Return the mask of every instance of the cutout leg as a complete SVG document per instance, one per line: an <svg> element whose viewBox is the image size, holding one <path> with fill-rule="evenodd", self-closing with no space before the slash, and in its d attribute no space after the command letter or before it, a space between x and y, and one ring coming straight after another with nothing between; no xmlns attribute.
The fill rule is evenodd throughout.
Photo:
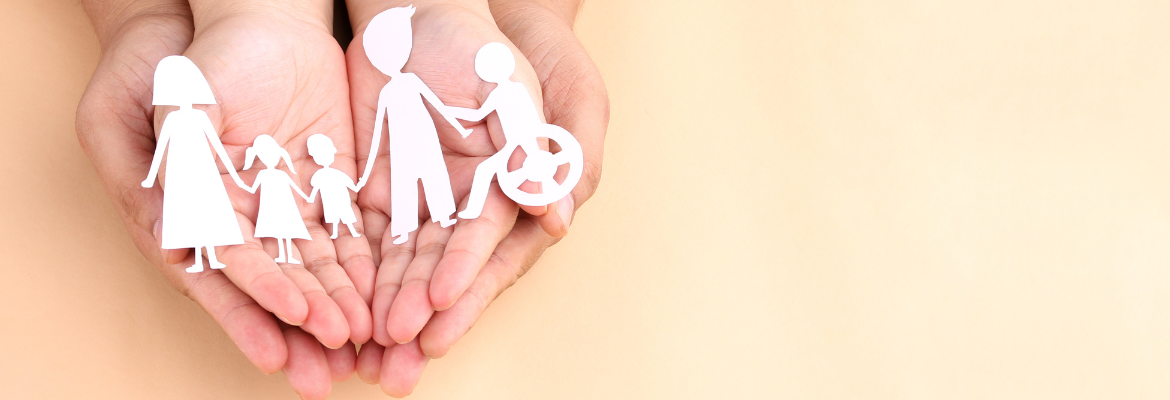
<svg viewBox="0 0 1170 400"><path fill-rule="evenodd" d="M466 219L473 219L478 217L482 213L493 177L498 171L507 166L507 162L511 152L506 153L501 151L482 162L476 169L471 190L469 195L467 207L458 214L459 218Z"/></svg>
<svg viewBox="0 0 1170 400"><path fill-rule="evenodd" d="M447 227L457 222L450 217L456 212L456 206L451 187L450 179L445 166L440 158L438 165L434 167L430 174L425 176L421 179L424 192L424 196L431 216L431 220L438 223L443 227Z"/></svg>
<svg viewBox="0 0 1170 400"><path fill-rule="evenodd" d="M356 238L360 238L362 236L358 233L357 233L352 223L346 223L345 225L347 226L352 236ZM336 229L336 224L335 226L335 231Z"/></svg>
<svg viewBox="0 0 1170 400"><path fill-rule="evenodd" d="M405 243L409 238L409 233L404 233L400 235L391 243L398 245Z"/></svg>
<svg viewBox="0 0 1170 400"><path fill-rule="evenodd" d="M417 229L419 225L418 190L418 178L410 175L407 171L402 171L400 176L391 176L391 211L390 236L398 238L392 243L399 244L405 243L407 234Z"/></svg>
<svg viewBox="0 0 1170 400"><path fill-rule="evenodd" d="M337 239L338 237L338 227L339 223L337 222L336 221L333 225L332 235L331 235L330 239Z"/></svg>
<svg viewBox="0 0 1170 400"><path fill-rule="evenodd" d="M213 246L206 246L209 267L212 269L223 269L226 265L218 261Z"/></svg>
<svg viewBox="0 0 1170 400"><path fill-rule="evenodd" d="M199 247L195 247L194 250L195 263L191 266L185 269L186 272L191 273L198 273L204 271L202 260L201 252Z"/></svg>
<svg viewBox="0 0 1170 400"><path fill-rule="evenodd" d="M274 261L279 263L286 262L285 252L285 248L284 244L283 239L277 239L278 243L278 257Z"/></svg>
<svg viewBox="0 0 1170 400"><path fill-rule="evenodd" d="M301 264L301 262L295 259L292 254L293 244L291 237L290 239L286 239L288 243L286 247L287 249L287 259L290 264Z"/></svg>

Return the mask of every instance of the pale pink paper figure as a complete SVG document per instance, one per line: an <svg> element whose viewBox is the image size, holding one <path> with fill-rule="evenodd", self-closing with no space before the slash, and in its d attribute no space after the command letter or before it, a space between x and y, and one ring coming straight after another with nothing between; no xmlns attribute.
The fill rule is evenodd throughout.
<svg viewBox="0 0 1170 400"><path fill-rule="evenodd" d="M506 142L501 150L477 166L467 206L458 216L464 219L475 219L481 214L493 176L497 177L501 188L508 197L522 205L539 206L550 204L569 194L578 182L583 172L583 155L581 147L571 134L559 126L543 123L536 107L523 83L510 81L516 65L514 55L508 47L501 43L489 43L478 51L475 60L475 72L485 81L497 84L479 109L448 107L447 111L459 119L479 122L493 111L497 113ZM522 167L514 171L508 171L508 162L517 148L523 149L525 156ZM539 147L538 140L542 136L559 144L560 151L552 153ZM519 188L526 181L540 183L541 193L530 193ZM559 165L569 164L567 175L561 183L555 180Z"/></svg>
<svg viewBox="0 0 1170 400"><path fill-rule="evenodd" d="M292 256L293 239L311 239L290 188L311 204L313 201L286 172L277 168L277 164L283 159L290 171L296 175L289 153L281 148L270 135L258 135L251 147L246 150L244 170L250 169L257 157L268 167L258 173L252 186L244 189L253 194L259 189L261 193L254 237L259 238L276 238L278 245L278 256L274 261L294 264L302 264ZM287 253L285 243L287 241Z"/></svg>
<svg viewBox="0 0 1170 400"><path fill-rule="evenodd" d="M391 78L380 92L370 152L363 174L358 183L358 188L364 187L372 169L380 144L383 120L387 124L391 170L391 213L390 236L396 237L393 244L402 244L407 240L408 234L418 228L418 182L421 181L431 220L446 228L456 222L451 217L456 210L448 172L443 156L434 122L423 102L428 101L443 115L445 120L465 136L471 132L465 129L451 116L443 112L446 108L440 100L415 74L402 72L412 49L412 30L410 19L416 9L412 7L397 7L381 12L370 21L363 35L364 50L371 64Z"/></svg>
<svg viewBox="0 0 1170 400"><path fill-rule="evenodd" d="M214 246L244 244L242 234L215 160L216 155L238 186L247 187L239 177L210 120L204 111L192 108L192 104L217 104L207 81L193 61L183 56L169 56L159 61L154 78L153 104L157 106L178 106L179 110L168 113L161 127L154 155L147 177L142 183L142 187L153 187L165 151L167 157L165 171L161 245L163 249L194 248L195 262L185 270L191 274L203 271L201 248L206 250L209 268L221 269L226 266L217 260Z"/></svg>
<svg viewBox="0 0 1170 400"><path fill-rule="evenodd" d="M356 192L360 190L350 177L343 172L331 167L337 151L331 139L323 134L313 134L307 140L308 153L321 168L312 177L310 182L313 188L309 196L309 202L316 198L317 193L321 192L321 201L325 222L333 224L332 235L330 239L338 239L338 223L345 224L353 237L360 237L353 225L356 221L356 216L351 205L350 190Z"/></svg>

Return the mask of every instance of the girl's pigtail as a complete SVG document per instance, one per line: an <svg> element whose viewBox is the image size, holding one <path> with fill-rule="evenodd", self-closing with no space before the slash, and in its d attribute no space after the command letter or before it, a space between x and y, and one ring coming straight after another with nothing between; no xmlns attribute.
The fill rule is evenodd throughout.
<svg viewBox="0 0 1170 400"><path fill-rule="evenodd" d="M284 160L289 169L293 174L297 174L293 166L290 155L285 149L280 148L281 156Z"/></svg>
<svg viewBox="0 0 1170 400"><path fill-rule="evenodd" d="M253 146L246 149L245 158L244 170L250 169L256 157L256 148L257 147Z"/></svg>

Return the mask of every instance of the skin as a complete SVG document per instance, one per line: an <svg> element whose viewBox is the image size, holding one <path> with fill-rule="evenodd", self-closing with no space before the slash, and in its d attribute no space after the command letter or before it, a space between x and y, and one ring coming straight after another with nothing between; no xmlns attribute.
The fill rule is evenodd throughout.
<svg viewBox="0 0 1170 400"><path fill-rule="evenodd" d="M322 398L330 392L330 379L343 380L355 373L394 396L409 395L430 357L441 357L474 323L490 303L529 269L544 250L566 234L575 209L593 195L600 177L602 148L608 117L608 99L599 73L571 31L577 1L416 1L415 39L437 40L440 46L417 46L405 70L419 75L449 105L477 109L492 87L474 75L472 60L479 47L489 42L513 43L520 57L513 80L526 83L548 122L569 129L583 146L586 161L584 177L570 196L548 207L516 207L494 187L482 217L444 229L426 222L407 244L395 247L381 239L389 224L388 164L376 165L368 186L359 197L359 230L370 228L362 237L327 241L318 206L302 209L315 240L297 244L307 262L304 268L277 267L258 241L222 250L219 259L230 266L222 272L188 274L180 270L194 260L187 250L161 252L158 237L164 179L151 190L139 186L154 150L155 126L165 114L150 105L153 68L166 55L185 54L199 65L213 87L219 104L205 107L234 164L241 165L244 150L258 133L271 134L291 153L304 185L317 167L310 165L303 141L313 133L329 134L340 151L334 167L354 175L365 159L352 163L354 154L367 154L378 90L389 79L371 67L361 52L360 38L366 22L378 12L405 2L350 1L349 7L357 38L344 59L329 35L329 2L298 3L295 7L268 1L209 1L127 0L85 3L103 48L103 58L78 108L77 134L141 252L184 294L196 301L220 324L245 355L266 374L282 370L302 398ZM466 197L475 165L504 144L497 120L491 115L482 123L467 126L477 133L463 140L452 127L438 127L458 200ZM250 238L257 200L224 177L246 237ZM370 305L372 329L363 329L356 298ZM367 342L356 355L354 344L371 337L378 341ZM244 173L243 180L252 182L255 173ZM353 101L346 89L346 68ZM374 262L381 263L375 283ZM297 326L278 322L272 314Z"/></svg>
<svg viewBox="0 0 1170 400"><path fill-rule="evenodd" d="M578 2L500 1L411 1L418 10L412 20L415 43L429 43L429 47L416 45L404 70L418 74L446 105L477 109L495 85L481 81L474 71L474 54L488 42L514 43L513 52L521 56L512 80L526 84L547 120L571 131L583 147L586 159L583 178L569 197L546 207L518 207L493 186L482 215L476 220L463 220L449 229L426 221L405 245L392 245L386 236L389 219L388 164L377 164L366 188L358 197L379 270L373 303L374 341L363 346L357 360L358 375L370 383L378 382L386 393L398 397L411 393L429 359L444 356L453 344L467 332L493 299L517 281L546 249L566 234L574 211L592 195L599 181L603 142L608 118L608 99L600 74L571 30ZM370 139L376 108L377 92L388 79L371 66L365 57L361 41L365 25L378 12L407 2L350 0L347 4L356 35L347 52L359 167L364 165ZM478 124L464 124L476 132L464 140L455 129L437 124L456 197L465 203L475 167L505 144L494 114ZM451 59L466 61L452 64Z"/></svg>
<svg viewBox="0 0 1170 400"><path fill-rule="evenodd" d="M315 240L298 242L305 266L277 265L259 241L250 237L258 197L249 195L223 174L247 244L217 248L220 260L229 266L223 270L189 274L182 269L194 261L189 250L160 251L158 236L165 176L153 189L139 186L154 152L155 129L167 110L151 106L154 67L165 55L184 54L202 68L215 91L218 105L196 107L207 111L234 165L242 165L244 149L261 133L272 134L292 155L304 185L316 168L307 163L303 140L311 133L329 134L344 155L335 166L353 174L353 144L342 54L326 26L327 18L314 18L298 9L252 15L264 5L237 2L238 10L212 2L188 3L168 0L137 0L118 2L85 2L103 49L103 57L78 107L77 134L139 249L183 293L204 308L253 363L265 374L283 370L293 388L305 398L324 398L331 389L330 379L343 380L352 375L356 361L355 342L365 342L370 334L368 299L372 297L374 269L367 242L361 239L330 241L320 222L320 208L302 209ZM262 69L269 84L246 84L249 75ZM240 174L245 181L253 181L255 172ZM231 40L242 36L254 39L247 41Z"/></svg>

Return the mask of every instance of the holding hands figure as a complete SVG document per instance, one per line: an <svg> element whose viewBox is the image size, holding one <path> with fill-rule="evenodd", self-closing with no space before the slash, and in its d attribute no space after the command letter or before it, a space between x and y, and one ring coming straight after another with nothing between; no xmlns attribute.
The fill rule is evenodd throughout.
<svg viewBox="0 0 1170 400"><path fill-rule="evenodd" d="M243 240L234 212L208 144L212 147L238 186L246 187L238 175L205 111L192 108L192 104L216 104L209 85L203 75L191 60L182 56L169 56L160 61L156 71L153 104L157 106L178 106L179 110L167 114L162 126L148 175L141 185L146 188L153 187L165 150L170 148L165 177L169 183L163 197L162 249L179 249L194 248L195 263L185 270L189 273L203 272L200 247L205 248L210 269L222 269L226 265L218 261L213 247L242 244Z"/></svg>
<svg viewBox="0 0 1170 400"><path fill-rule="evenodd" d="M347 174L329 166L334 162L337 151L331 139L324 135L314 134L308 138L307 145L309 153L317 164L323 167L313 175L310 182L313 188L308 200L311 204L320 190L325 222L334 224L331 239L338 239L338 223L344 223L354 238L362 237L354 228L353 224L356 220L348 190L356 192L360 189Z"/></svg>
<svg viewBox="0 0 1170 400"><path fill-rule="evenodd" d="M271 136L260 135L255 138L253 145L246 150L244 170L250 169L255 159L259 158L268 168L258 173L253 186L244 188L250 193L254 193L263 186L261 194L254 237L259 238L269 237L278 239L278 257L274 260L279 263L286 262L286 248L285 244L287 240L287 262L291 264L302 264L292 256L292 239L311 240L296 203L288 189L290 187L310 204L314 200L306 195L295 181L283 171L276 168L282 158L290 170L296 175L289 153L279 146Z"/></svg>

